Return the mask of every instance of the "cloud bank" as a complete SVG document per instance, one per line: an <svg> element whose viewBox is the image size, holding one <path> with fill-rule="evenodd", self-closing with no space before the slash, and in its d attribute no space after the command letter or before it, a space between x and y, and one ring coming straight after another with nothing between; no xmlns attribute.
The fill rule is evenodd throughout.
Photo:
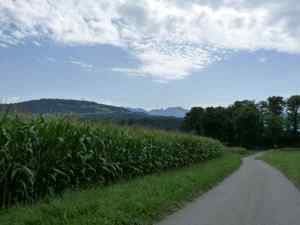
<svg viewBox="0 0 300 225"><path fill-rule="evenodd" d="M223 60L232 52L239 51L272 50L285 53L300 54L300 4L297 0L161 0L10 0L0 0L0 47L7 47L20 44L28 40L38 43L39 40L50 40L63 45L87 45L106 44L115 46L125 49L139 61L139 65L135 68L113 68L114 71L137 75L149 75L158 80L173 80L182 79L190 75L192 71L202 69L218 61Z"/></svg>

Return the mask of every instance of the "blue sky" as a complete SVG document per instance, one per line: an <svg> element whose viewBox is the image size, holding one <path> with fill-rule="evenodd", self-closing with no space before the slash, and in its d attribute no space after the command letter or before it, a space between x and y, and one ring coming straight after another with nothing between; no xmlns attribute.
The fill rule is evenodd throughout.
<svg viewBox="0 0 300 225"><path fill-rule="evenodd" d="M17 101L41 98L60 98L93 100L102 103L134 107L154 108L172 106L182 106L188 108L192 106L227 105L238 99L262 100L271 95L280 95L286 97L299 93L300 79L300 23L300 8L295 0L279 1L217 0L205 1L187 0L162 1L156 0L122 1L93 0L79 1L72 0L60 1L42 1L33 0L19 1L5 0L0 2L0 98L4 101Z"/></svg>

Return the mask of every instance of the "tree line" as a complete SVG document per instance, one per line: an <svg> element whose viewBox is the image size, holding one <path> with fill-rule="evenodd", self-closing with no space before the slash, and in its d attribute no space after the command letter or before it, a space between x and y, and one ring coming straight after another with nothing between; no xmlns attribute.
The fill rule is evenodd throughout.
<svg viewBox="0 0 300 225"><path fill-rule="evenodd" d="M273 96L266 99L268 100L257 102L248 100L238 101L227 107L209 107L205 108L201 107L193 107L184 119L182 126L183 130L203 136L213 137L229 145L237 145L246 147L257 148L287 146L296 146L300 145L300 95L295 95L285 99L280 96Z"/></svg>

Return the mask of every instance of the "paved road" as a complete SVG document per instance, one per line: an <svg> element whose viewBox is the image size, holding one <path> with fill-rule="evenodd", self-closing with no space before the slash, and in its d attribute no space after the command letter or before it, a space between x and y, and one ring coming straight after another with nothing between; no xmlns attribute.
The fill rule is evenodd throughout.
<svg viewBox="0 0 300 225"><path fill-rule="evenodd" d="M181 210L168 217L157 225L300 225L300 193L293 184L278 171L265 163L255 159L256 155L244 159L243 164L240 169L228 178L221 184Z"/></svg>

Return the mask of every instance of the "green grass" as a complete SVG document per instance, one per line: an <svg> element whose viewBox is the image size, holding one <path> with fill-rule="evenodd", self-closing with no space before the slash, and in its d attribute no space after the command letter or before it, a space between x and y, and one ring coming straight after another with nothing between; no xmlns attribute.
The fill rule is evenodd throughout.
<svg viewBox="0 0 300 225"><path fill-rule="evenodd" d="M53 199L47 202L41 202L33 206L21 207L13 208L0 211L0 224L3 225L119 225L150 224L168 213L181 206L185 202L205 192L222 180L240 166L241 160L241 156L237 154L225 153L222 157L198 164L190 167L137 178L133 180L105 187L96 187L92 189L75 192L71 192L64 194L62 198Z"/></svg>
<svg viewBox="0 0 300 225"><path fill-rule="evenodd" d="M225 150L226 151L241 155L242 156L246 157L254 154L258 152L256 151L247 149L243 147L226 147Z"/></svg>
<svg viewBox="0 0 300 225"><path fill-rule="evenodd" d="M273 166L281 171L293 182L300 188L300 149L291 149L285 148L287 149L276 150L270 151L263 155L260 159L261 159Z"/></svg>

